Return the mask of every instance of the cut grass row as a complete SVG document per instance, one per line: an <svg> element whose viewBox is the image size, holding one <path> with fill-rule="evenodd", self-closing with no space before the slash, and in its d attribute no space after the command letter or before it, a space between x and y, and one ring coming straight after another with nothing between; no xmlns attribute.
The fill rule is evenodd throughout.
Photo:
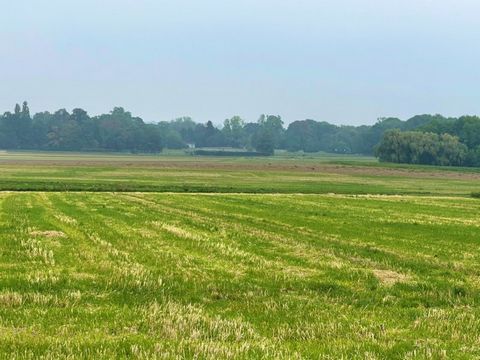
<svg viewBox="0 0 480 360"><path fill-rule="evenodd" d="M478 250L480 203L474 199L407 196L168 194L140 193L13 193L0 194L0 329L0 357L11 358L163 358L182 357L213 358L472 358L480 356L480 309L480 257Z"/></svg>

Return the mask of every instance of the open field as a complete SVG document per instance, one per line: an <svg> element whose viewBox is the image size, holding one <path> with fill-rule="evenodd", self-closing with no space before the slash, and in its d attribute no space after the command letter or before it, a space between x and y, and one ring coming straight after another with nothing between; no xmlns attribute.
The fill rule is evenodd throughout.
<svg viewBox="0 0 480 360"><path fill-rule="evenodd" d="M480 255L478 251L480 202L474 199L401 196L179 194L127 193L13 193L1 194L0 352L8 358L61 357L109 358L118 357L153 358L157 357L246 358L469 358L480 356L480 309Z"/></svg>
<svg viewBox="0 0 480 360"><path fill-rule="evenodd" d="M329 193L352 194L409 194L455 196L467 196L480 190L480 172L476 169L448 168L379 164L374 158L353 156L344 157L331 155L293 156L285 155L267 158L219 158L170 155L153 156L101 154L34 153L0 153L0 190L33 191L112 191L181 192L260 193Z"/></svg>
<svg viewBox="0 0 480 360"><path fill-rule="evenodd" d="M143 156L105 154L27 153L0 153L0 284L0 358L19 359L203 358L368 359L480 358L480 251L480 200L469 197L480 190L480 172L476 169L419 167L380 164L369 157L307 156L279 156L259 159L190 157L177 155Z"/></svg>

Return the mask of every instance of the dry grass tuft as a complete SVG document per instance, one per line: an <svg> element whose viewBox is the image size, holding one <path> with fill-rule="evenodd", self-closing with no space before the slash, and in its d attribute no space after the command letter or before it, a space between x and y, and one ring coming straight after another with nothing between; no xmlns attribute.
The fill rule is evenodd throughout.
<svg viewBox="0 0 480 360"><path fill-rule="evenodd" d="M409 280L409 278L407 275L399 273L394 271L388 270L382 270L376 269L372 271L374 272L373 273L382 284L387 286L391 286L397 283L401 282L405 282Z"/></svg>
<svg viewBox="0 0 480 360"><path fill-rule="evenodd" d="M46 231L33 231L29 234L32 236L37 237L56 238L65 238L66 236L66 234L61 231L52 230L48 230Z"/></svg>

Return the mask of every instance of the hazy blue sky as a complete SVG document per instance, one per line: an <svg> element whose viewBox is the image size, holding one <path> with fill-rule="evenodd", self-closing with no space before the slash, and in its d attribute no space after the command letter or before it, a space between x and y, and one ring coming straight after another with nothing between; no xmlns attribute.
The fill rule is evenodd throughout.
<svg viewBox="0 0 480 360"><path fill-rule="evenodd" d="M286 122L309 118L341 124L371 124L380 116L398 116L404 118L420 113L442 113L446 115L480 114L480 2L475 0L237 0L0 0L0 111L10 110L15 103L27 99L33 111L80 107L92 114L106 112L119 105L149 121L169 120L180 115L191 115L195 120L220 122L236 113L249 121L255 121L260 113L281 114Z"/></svg>

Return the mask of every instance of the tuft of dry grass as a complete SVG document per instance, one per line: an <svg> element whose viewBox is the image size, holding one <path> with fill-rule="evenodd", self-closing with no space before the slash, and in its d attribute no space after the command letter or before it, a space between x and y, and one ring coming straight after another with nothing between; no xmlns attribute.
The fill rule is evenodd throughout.
<svg viewBox="0 0 480 360"><path fill-rule="evenodd" d="M390 286L400 282L405 282L409 280L409 278L407 275L399 273L395 271L390 270L386 270L374 269L372 271L375 276L383 285Z"/></svg>
<svg viewBox="0 0 480 360"><path fill-rule="evenodd" d="M61 231L53 230L47 230L45 231L34 231L30 232L30 235L36 237L59 238L65 238L66 236L66 234Z"/></svg>

